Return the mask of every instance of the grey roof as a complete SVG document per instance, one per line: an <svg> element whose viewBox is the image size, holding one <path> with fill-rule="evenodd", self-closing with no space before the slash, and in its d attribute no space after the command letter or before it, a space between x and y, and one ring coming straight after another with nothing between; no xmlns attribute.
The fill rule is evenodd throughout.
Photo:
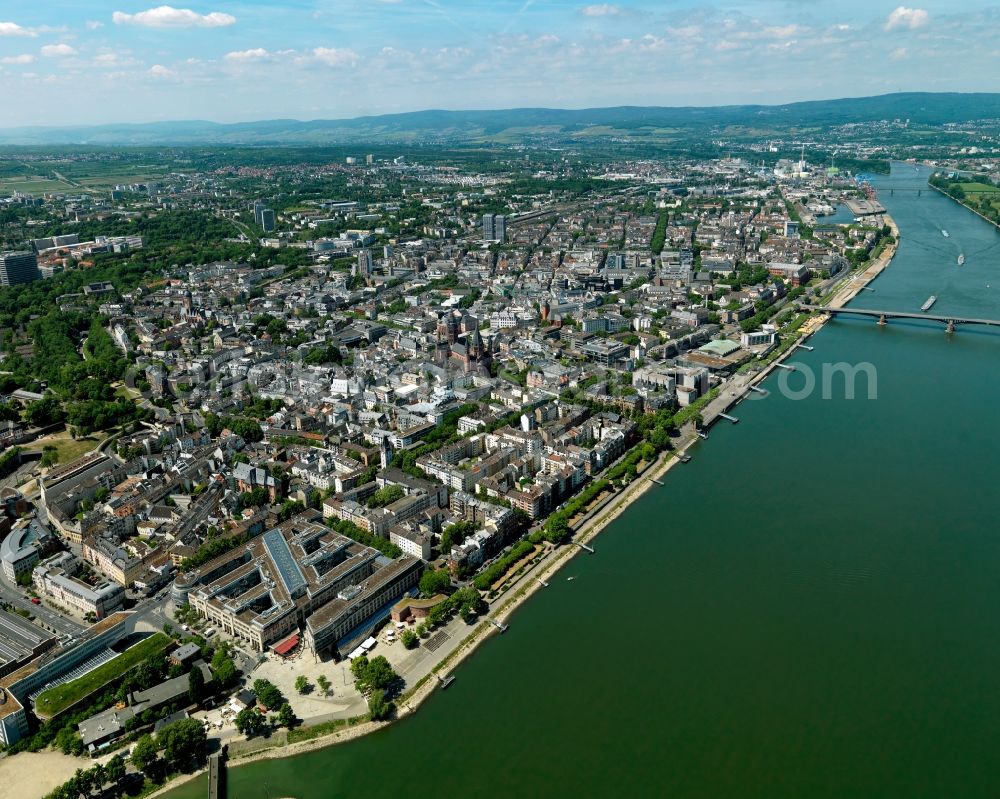
<svg viewBox="0 0 1000 799"><path fill-rule="evenodd" d="M200 652L200 647L195 642L190 642L184 644L172 653L171 657L179 662L183 662L199 654Z"/></svg>
<svg viewBox="0 0 1000 799"><path fill-rule="evenodd" d="M125 726L136 714L136 710L130 707L120 709L112 708L89 718L79 723L78 727L84 747L93 744L97 744L114 737L124 730Z"/></svg>
<svg viewBox="0 0 1000 799"><path fill-rule="evenodd" d="M293 597L307 585L306 580L289 547L280 529L274 529L264 534L263 542L278 571L280 577L288 594Z"/></svg>

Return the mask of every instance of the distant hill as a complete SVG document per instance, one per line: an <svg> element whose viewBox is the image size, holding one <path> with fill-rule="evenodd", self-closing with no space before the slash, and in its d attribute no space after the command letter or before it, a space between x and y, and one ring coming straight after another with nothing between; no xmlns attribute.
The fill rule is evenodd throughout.
<svg viewBox="0 0 1000 799"><path fill-rule="evenodd" d="M648 141L677 132L724 128L740 128L753 131L786 130L796 128L820 128L848 123L901 118L918 125L1000 118L1000 93L898 93L873 97L801 102L774 106L756 105L705 107L626 107L571 110L532 108L490 111L453 111L433 110L340 120L276 120L231 124L190 121L72 127L29 127L0 129L0 144L16 145L251 145L444 142L451 143L500 142L513 143L540 138L575 140L616 136Z"/></svg>

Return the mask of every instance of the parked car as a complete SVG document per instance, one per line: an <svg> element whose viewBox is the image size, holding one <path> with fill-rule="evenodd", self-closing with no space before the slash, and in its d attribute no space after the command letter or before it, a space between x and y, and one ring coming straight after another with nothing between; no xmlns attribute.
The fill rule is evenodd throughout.
<svg viewBox="0 0 1000 799"><path fill-rule="evenodd" d="M41 604L41 600L37 597L32 597L30 601L34 604L36 605L40 605Z"/></svg>

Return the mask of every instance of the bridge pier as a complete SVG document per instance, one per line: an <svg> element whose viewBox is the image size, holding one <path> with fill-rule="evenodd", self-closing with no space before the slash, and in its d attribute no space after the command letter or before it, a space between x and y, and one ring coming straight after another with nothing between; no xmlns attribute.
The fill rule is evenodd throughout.
<svg viewBox="0 0 1000 799"><path fill-rule="evenodd" d="M877 322L878 325L884 327L887 323L887 318L885 314L880 314L879 318Z"/></svg>
<svg viewBox="0 0 1000 799"><path fill-rule="evenodd" d="M954 320L948 320L946 327L946 334L953 334L955 331L955 324Z"/></svg>

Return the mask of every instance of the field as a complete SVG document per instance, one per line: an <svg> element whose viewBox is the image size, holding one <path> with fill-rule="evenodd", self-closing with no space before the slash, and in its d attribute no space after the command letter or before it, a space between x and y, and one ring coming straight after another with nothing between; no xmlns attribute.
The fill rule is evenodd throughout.
<svg viewBox="0 0 1000 799"><path fill-rule="evenodd" d="M163 633L156 633L115 658L76 680L48 689L38 696L36 703L36 710L38 715L51 718L97 690L107 683L117 678L152 655L163 652L170 643L170 639Z"/></svg>
<svg viewBox="0 0 1000 799"><path fill-rule="evenodd" d="M966 194L974 194L987 193L1000 194L1000 189L994 186L977 182L967 182L958 184Z"/></svg>
<svg viewBox="0 0 1000 799"><path fill-rule="evenodd" d="M58 464L66 464L95 449L105 438L107 434L99 433L85 437L73 439L67 431L58 433L40 438L25 447L31 451L42 451L45 446L54 446L58 453Z"/></svg>
<svg viewBox="0 0 1000 799"><path fill-rule="evenodd" d="M5 194L9 195L18 192L37 194L52 192L64 192L69 193L74 192L74 187L60 180L46 178L42 176L25 176L25 177L0 178L0 195Z"/></svg>

